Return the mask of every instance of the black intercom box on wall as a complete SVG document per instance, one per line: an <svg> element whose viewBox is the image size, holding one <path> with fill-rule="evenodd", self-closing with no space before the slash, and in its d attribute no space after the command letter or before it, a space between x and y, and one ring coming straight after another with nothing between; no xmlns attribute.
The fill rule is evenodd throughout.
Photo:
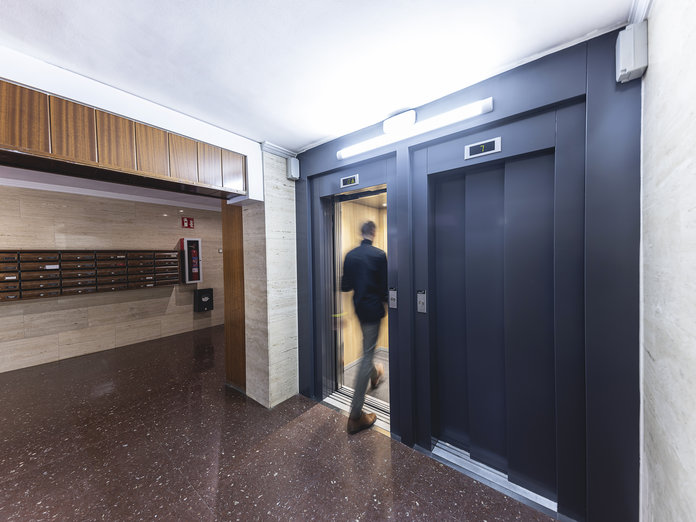
<svg viewBox="0 0 696 522"><path fill-rule="evenodd" d="M194 312L204 312L213 310L213 288L208 288L206 289L198 289L194 290Z"/></svg>

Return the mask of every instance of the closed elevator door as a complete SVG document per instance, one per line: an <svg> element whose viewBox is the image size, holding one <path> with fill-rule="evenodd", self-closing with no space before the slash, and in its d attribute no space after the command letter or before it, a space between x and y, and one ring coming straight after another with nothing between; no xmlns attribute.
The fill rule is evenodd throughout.
<svg viewBox="0 0 696 522"><path fill-rule="evenodd" d="M551 499L556 499L556 439L554 329L554 153L548 152L437 177L431 183L431 216L434 313L431 317L434 343L433 436L470 452L470 458L506 473L510 481Z"/></svg>

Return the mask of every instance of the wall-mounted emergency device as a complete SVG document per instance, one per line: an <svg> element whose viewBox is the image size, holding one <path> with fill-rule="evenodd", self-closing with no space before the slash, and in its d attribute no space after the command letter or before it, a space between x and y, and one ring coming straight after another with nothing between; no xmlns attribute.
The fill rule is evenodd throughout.
<svg viewBox="0 0 696 522"><path fill-rule="evenodd" d="M207 288L205 289L198 289L194 290L194 312L204 312L213 310L213 288Z"/></svg>
<svg viewBox="0 0 696 522"><path fill-rule="evenodd" d="M641 77L648 66L648 22L644 21L639 23L630 25L618 34L616 45L616 81L624 83Z"/></svg>
<svg viewBox="0 0 696 522"><path fill-rule="evenodd" d="M183 266L184 276L183 278L185 283L198 283L202 281L201 239L182 238L180 241L180 247L183 252L183 257L184 261Z"/></svg>

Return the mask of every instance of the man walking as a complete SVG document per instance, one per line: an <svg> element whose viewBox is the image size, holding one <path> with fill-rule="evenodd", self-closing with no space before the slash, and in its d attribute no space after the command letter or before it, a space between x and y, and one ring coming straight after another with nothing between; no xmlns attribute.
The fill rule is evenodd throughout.
<svg viewBox="0 0 696 522"><path fill-rule="evenodd" d="M388 298L387 283L387 260L385 252L372 245L376 231L375 222L369 221L362 225L361 230L363 238L361 245L347 253L344 263L341 290L345 292L354 291L353 299L354 307L360 323L363 336L363 356L359 366L347 429L348 433L353 434L370 427L374 424L376 417L375 413L366 414L362 410L369 379L373 388L378 386L384 373L382 365L374 366L373 362L374 352L379 333L381 320L385 315L385 304Z"/></svg>

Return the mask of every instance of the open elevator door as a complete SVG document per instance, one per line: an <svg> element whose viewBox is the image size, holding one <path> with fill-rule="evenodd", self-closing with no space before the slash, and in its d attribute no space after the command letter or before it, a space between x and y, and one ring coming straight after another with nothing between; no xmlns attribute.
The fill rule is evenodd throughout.
<svg viewBox="0 0 696 522"><path fill-rule="evenodd" d="M388 254L387 189L382 186L355 193L334 196L333 207L334 239L333 243L334 275L333 287L334 291L333 315L336 369L336 391L326 400L338 403L342 409L349 408L360 363L362 359L362 332L352 303L353 292L340 292L344 260L347 253L361 244L362 239L360 228L366 221L373 221L377 228L373 245ZM374 355L374 365L382 364L385 374L379 386L374 390L370 385L366 393L365 410L378 414L378 426L389 430L389 338L388 315L385 315L380 324L380 331Z"/></svg>

